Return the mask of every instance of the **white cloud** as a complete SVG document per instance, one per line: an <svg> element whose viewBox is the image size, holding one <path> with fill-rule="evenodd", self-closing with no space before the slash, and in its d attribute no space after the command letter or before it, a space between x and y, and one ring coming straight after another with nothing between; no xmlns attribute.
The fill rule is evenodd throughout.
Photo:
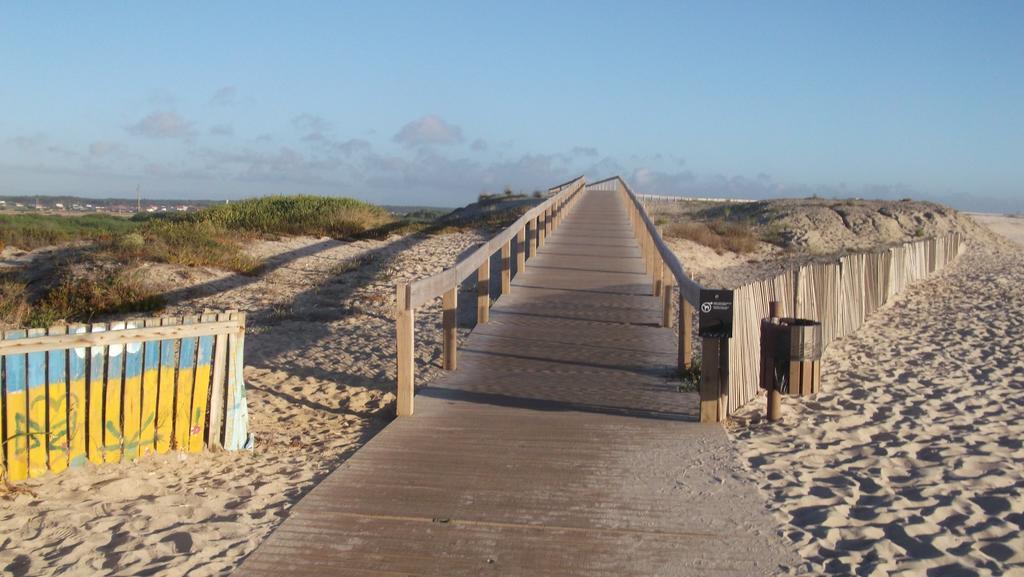
<svg viewBox="0 0 1024 577"><path fill-rule="evenodd" d="M488 150L488 143L484 139L478 138L472 142L470 146L471 150L480 152Z"/></svg>
<svg viewBox="0 0 1024 577"><path fill-rule="evenodd" d="M458 126L450 124L435 115L428 115L407 124L394 136L393 141L409 146L417 146L437 144L445 145L459 143L463 141L462 129Z"/></svg>
<svg viewBox="0 0 1024 577"><path fill-rule="evenodd" d="M127 127L129 133L150 138L191 138L195 133L192 125L175 112L171 111L158 111L150 114L140 120L136 123Z"/></svg>
<svg viewBox="0 0 1024 577"><path fill-rule="evenodd" d="M234 130L232 124L219 124L210 126L209 133L213 135L224 136L230 136L234 134Z"/></svg>

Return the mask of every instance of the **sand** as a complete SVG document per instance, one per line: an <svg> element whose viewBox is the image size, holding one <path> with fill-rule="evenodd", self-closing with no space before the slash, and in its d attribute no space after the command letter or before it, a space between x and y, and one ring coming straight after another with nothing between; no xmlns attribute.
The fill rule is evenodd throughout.
<svg viewBox="0 0 1024 577"><path fill-rule="evenodd" d="M833 344L823 360L824 391L811 400L785 402L783 423L763 423L763 400L746 407L729 429L751 485L774 510L783 533L806 561L798 573L846 575L965 575L1024 574L1024 479L1024 401L1024 289L1024 255L1008 244L977 245L951 269L910 289L872 318L859 333ZM255 278L213 270L151 265L142 272L157 285L170 287L171 314L230 308L249 311L245 374L257 447L252 452L167 455L114 466L91 466L23 483L37 493L0 502L0 570L5 575L226 575L271 532L297 500L388 422L394 397L393 282L440 270L483 238L479 233L461 233L435 237L417 236L351 243L305 237L258 243L249 250L268 260L267 271ZM778 254L720 255L685 240L672 243L696 278L733 285L780 265ZM440 313L436 303L417 314L418 384L438 373Z"/></svg>
<svg viewBox="0 0 1024 577"><path fill-rule="evenodd" d="M966 213L977 222L985 226L1001 236L1021 246L1024 246L1024 216L1018 215L1014 216L1001 214L979 213Z"/></svg>
<svg viewBox="0 0 1024 577"><path fill-rule="evenodd" d="M390 420L394 401L393 284L439 271L484 237L474 232L431 237L417 236L347 243L326 239L296 238L254 244L249 250L269 260L266 272L255 278L215 271L148 264L143 273L154 284L177 287L169 292L171 314L200 312L205 308L248 311L245 376L256 448L253 452L174 455L145 458L135 463L83 468L22 483L38 496L20 495L10 501L0 500L0 570L5 575L227 575L280 521L295 502ZM417 315L418 384L429 382L440 358L440 307L437 303Z"/></svg>
<svg viewBox="0 0 1024 577"><path fill-rule="evenodd" d="M764 398L746 407L729 429L752 479L768 499L786 535L805 560L805 574L858 575L981 575L1024 574L1024 292L1024 253L1012 248L975 245L947 272L910 288L868 321L859 332L832 345L822 359L823 392L809 400L784 400L784 421L772 425L763 420Z"/></svg>

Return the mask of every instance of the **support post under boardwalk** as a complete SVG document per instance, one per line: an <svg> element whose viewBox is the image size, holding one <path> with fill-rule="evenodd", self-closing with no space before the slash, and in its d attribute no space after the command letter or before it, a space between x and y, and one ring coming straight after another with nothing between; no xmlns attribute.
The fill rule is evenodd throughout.
<svg viewBox="0 0 1024 577"><path fill-rule="evenodd" d="M502 264L501 277L501 295L509 294L511 291L511 250L512 242L511 239L503 243L501 250L501 260Z"/></svg>
<svg viewBox="0 0 1024 577"><path fill-rule="evenodd" d="M443 359L443 368L446 370L455 370L457 367L457 305L458 285L450 289L443 294L442 299Z"/></svg>
<svg viewBox="0 0 1024 577"><path fill-rule="evenodd" d="M413 401L414 387L414 312L409 305L409 285L399 284L396 290L397 376L397 416L412 416L414 409Z"/></svg>
<svg viewBox="0 0 1024 577"><path fill-rule="evenodd" d="M477 322L482 324L488 322L489 318L490 298L490 258L488 257L481 265L477 272Z"/></svg>

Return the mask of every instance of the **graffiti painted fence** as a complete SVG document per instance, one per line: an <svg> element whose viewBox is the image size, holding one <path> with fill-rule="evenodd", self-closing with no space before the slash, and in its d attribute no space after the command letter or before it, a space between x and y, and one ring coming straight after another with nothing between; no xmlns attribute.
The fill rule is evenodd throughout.
<svg viewBox="0 0 1024 577"><path fill-rule="evenodd" d="M2 463L8 478L15 481L80 465L120 462L167 451L196 452L206 447L238 450L248 442L248 414L242 377L245 319L244 313L228 312L196 316L155 318L86 325L60 325L45 329L9 330L0 339L0 420L3 442Z"/></svg>

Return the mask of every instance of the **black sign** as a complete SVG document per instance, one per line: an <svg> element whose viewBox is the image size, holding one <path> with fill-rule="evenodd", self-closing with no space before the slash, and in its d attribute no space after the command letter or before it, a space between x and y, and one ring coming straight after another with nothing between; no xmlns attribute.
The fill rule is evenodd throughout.
<svg viewBox="0 0 1024 577"><path fill-rule="evenodd" d="M734 294L732 290L717 290L701 289L700 294L699 327L699 336L713 338L732 338Z"/></svg>

